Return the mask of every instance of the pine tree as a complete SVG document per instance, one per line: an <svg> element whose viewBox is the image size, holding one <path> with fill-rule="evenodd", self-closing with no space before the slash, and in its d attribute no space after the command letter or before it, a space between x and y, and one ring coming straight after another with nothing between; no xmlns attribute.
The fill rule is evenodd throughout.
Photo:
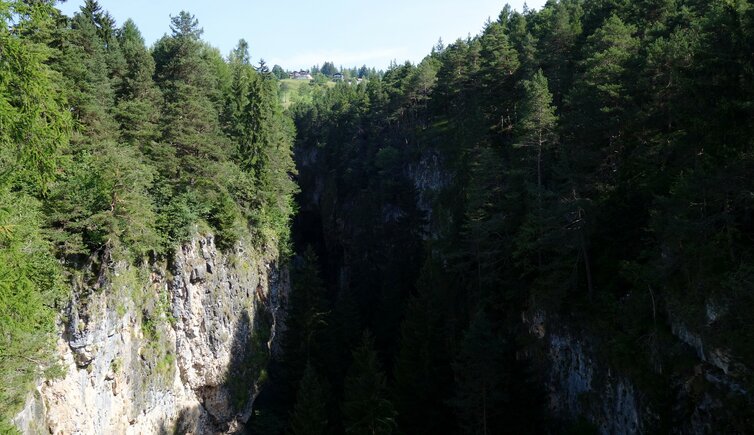
<svg viewBox="0 0 754 435"><path fill-rule="evenodd" d="M177 159L167 156L162 170L170 178L179 177L181 189L198 184L202 180L213 180L213 163L227 159L228 153L225 141L219 133L219 124L218 115L210 97L213 87L213 79L210 74L210 69L202 55L203 47L199 38L203 31L198 26L198 21L188 12L182 11L179 15L171 19L172 36L166 36L156 43L153 52L156 63L156 78L164 96L163 118L161 118L162 140L171 146Z"/></svg>
<svg viewBox="0 0 754 435"><path fill-rule="evenodd" d="M534 154L526 159L536 161L536 184L538 193L544 188L544 178L546 169L544 166L547 155L557 144L558 140L556 128L558 119L555 113L555 109L552 104L552 96L548 87L548 80L540 69L530 81L523 83L526 95L522 105L516 132L517 140L515 147L530 150L527 154ZM541 197L537 200L541 203Z"/></svg>
<svg viewBox="0 0 754 435"><path fill-rule="evenodd" d="M500 22L493 22L488 24L480 39L481 47L481 60L480 75L482 83L485 89L484 93L487 98L485 102L488 120L492 128L499 133L509 133L513 125L514 76L520 65L517 52L510 43L504 27Z"/></svg>
<svg viewBox="0 0 754 435"><path fill-rule="evenodd" d="M611 15L599 29L587 39L586 50L590 55L579 65L582 73L568 98L569 105L574 106L576 124L572 128L577 134L587 128L590 132L589 136L578 135L575 140L591 145L595 149L601 148L610 149L619 139L621 134L620 129L628 122L627 117L632 111L632 103L628 95L627 83L630 79L627 72L638 47L638 40L632 36L636 31L636 27L627 25L617 15ZM589 159L585 154L579 157Z"/></svg>
<svg viewBox="0 0 754 435"><path fill-rule="evenodd" d="M135 24L132 20L127 20L119 31L117 36L126 64L119 84L116 89L116 118L120 124L121 138L127 143L138 146L146 154L158 161L161 154L156 143L159 138L159 122L160 114L159 107L161 96L153 80L155 65L154 60L146 47L142 36Z"/></svg>
<svg viewBox="0 0 754 435"><path fill-rule="evenodd" d="M501 387L505 380L505 372L501 370L504 366L502 353L504 346L501 340L494 332L486 314L480 310L474 317L464 336L457 358L453 365L456 382L456 395L453 401L465 433L486 435L498 432L501 428L498 415L503 411L502 404L505 398L505 391Z"/></svg>
<svg viewBox="0 0 754 435"><path fill-rule="evenodd" d="M353 362L345 379L344 400L342 404L344 424L346 433L355 434L392 434L395 429L395 421L396 413L392 404L386 397L386 378L380 369L372 338L365 334L360 345L353 353Z"/></svg>
<svg viewBox="0 0 754 435"><path fill-rule="evenodd" d="M452 431L453 423L448 403L452 397L453 374L451 368L447 337L450 332L447 307L451 305L451 293L443 281L446 277L439 265L427 260L417 285L419 293L408 301L403 321L401 325L400 346L394 369L395 384L394 393L398 424L401 432L415 434L433 434Z"/></svg>
<svg viewBox="0 0 754 435"><path fill-rule="evenodd" d="M545 21L535 35L539 41L538 51L541 55L542 68L551 82L553 97L553 101L559 105L571 84L578 39L582 32L581 19L583 12L580 1L561 1L552 4L545 8L539 19Z"/></svg>
<svg viewBox="0 0 754 435"><path fill-rule="evenodd" d="M327 403L328 399L325 386L322 381L317 375L311 364L307 364L302 378L300 384L293 413L291 417L289 434L294 435L323 435L327 433L328 420L327 415Z"/></svg>

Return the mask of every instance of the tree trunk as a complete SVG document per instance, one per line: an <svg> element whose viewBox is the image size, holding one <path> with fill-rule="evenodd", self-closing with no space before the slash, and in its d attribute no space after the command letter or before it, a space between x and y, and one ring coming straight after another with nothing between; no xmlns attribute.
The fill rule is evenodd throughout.
<svg viewBox="0 0 754 435"><path fill-rule="evenodd" d="M539 132L539 136L537 160L537 205L538 209L537 214L538 219L537 223L538 243L537 253L538 263L538 268L541 272L542 267L541 240L543 235L542 232L542 218L543 220L542 211L543 210L542 203L542 150L543 146L542 131L540 128Z"/></svg>
<svg viewBox="0 0 754 435"><path fill-rule="evenodd" d="M590 298L594 297L593 296L593 286L590 259L586 246L585 237L583 233L583 229L580 229L580 241L581 249L585 264L585 270L587 281L588 293Z"/></svg>

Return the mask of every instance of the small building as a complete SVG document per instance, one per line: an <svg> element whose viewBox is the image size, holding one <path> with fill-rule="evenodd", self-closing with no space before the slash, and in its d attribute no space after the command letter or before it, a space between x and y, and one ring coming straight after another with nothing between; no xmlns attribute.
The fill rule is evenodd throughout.
<svg viewBox="0 0 754 435"><path fill-rule="evenodd" d="M341 81L344 79L344 75L341 73L336 73L331 77L336 81Z"/></svg>
<svg viewBox="0 0 754 435"><path fill-rule="evenodd" d="M288 75L290 78L296 80L312 80L313 78L309 72L304 70L299 70L301 71L294 71Z"/></svg>

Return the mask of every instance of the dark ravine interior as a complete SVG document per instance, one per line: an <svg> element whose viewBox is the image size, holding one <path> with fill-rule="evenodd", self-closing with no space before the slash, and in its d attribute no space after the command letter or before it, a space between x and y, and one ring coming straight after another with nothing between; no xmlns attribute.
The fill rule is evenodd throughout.
<svg viewBox="0 0 754 435"><path fill-rule="evenodd" d="M115 432L304 434L597 433L745 434L754 432L754 152L754 3L742 0L550 0L542 10L514 11L507 7L476 36L436 46L420 64L394 64L386 71L347 68L334 86L323 67L286 108L279 100L287 79L281 67L251 66L244 41L227 59L202 40L198 24L188 12L174 17L169 34L148 50L132 21L119 26L92 0L73 18L62 17L49 3L0 0L0 64L0 377L0 431L30 433Z"/></svg>

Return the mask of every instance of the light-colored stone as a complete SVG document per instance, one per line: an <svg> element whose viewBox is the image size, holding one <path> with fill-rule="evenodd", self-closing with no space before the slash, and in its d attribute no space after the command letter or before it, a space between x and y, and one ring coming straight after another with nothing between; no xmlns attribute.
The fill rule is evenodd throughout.
<svg viewBox="0 0 754 435"><path fill-rule="evenodd" d="M225 382L232 371L239 370L247 358L256 312L264 309L273 315L272 336L266 346L275 349L274 336L283 312L279 304L286 299L288 283L285 271L280 272L269 260L256 260L240 247L235 254L225 255L216 249L212 236L204 236L186 244L174 255L170 272L156 267L143 286L145 294L153 295L166 291L169 298L169 313L164 313L156 326L162 333L157 358L163 358L161 370L155 370L158 364L140 320L139 305L130 295L136 294L132 288L117 288L117 279L99 277L97 289L75 289L66 325L61 325L62 332L57 345L61 363L66 372L64 378L40 383L13 422L26 434L129 434L172 433L174 428L196 434L220 433L241 428L249 417L258 386L249 381L248 401L243 409L235 409ZM111 266L110 277L117 277L129 272L130 265L117 263Z"/></svg>

